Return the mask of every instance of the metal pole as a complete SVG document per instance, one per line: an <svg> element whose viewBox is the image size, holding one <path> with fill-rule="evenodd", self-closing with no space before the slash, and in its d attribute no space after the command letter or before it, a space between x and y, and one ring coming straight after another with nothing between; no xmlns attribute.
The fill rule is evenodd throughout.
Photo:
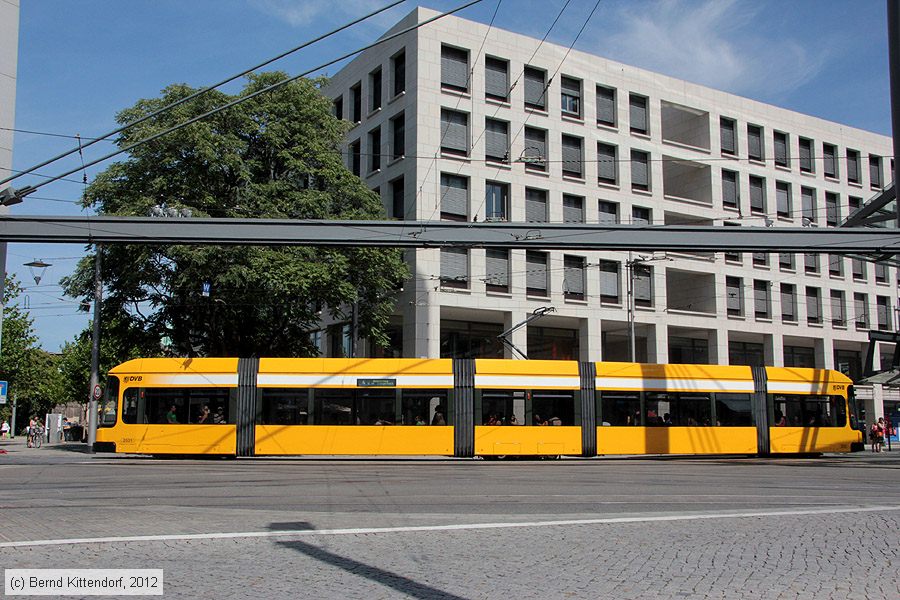
<svg viewBox="0 0 900 600"><path fill-rule="evenodd" d="M92 454L96 440L96 435L98 423L98 401L93 390L99 389L99 356L100 334L100 307L102 299L102 283L101 276L102 246L98 244L96 248L94 278L94 299L92 341L91 368L88 420L88 452Z"/></svg>
<svg viewBox="0 0 900 600"><path fill-rule="evenodd" d="M636 351L635 336L635 325L634 286L634 266L632 258L632 252L629 252L628 259L626 264L627 276L627 304L629 328L629 343L630 351L629 358L630 362L635 362Z"/></svg>
<svg viewBox="0 0 900 600"><path fill-rule="evenodd" d="M12 393L12 407L11 422L10 437L11 439L15 438L16 424L17 402L17 396L14 390Z"/></svg>
<svg viewBox="0 0 900 600"><path fill-rule="evenodd" d="M358 299L355 299L352 304L350 342L350 358L357 358L357 340L359 331Z"/></svg>
<svg viewBox="0 0 900 600"><path fill-rule="evenodd" d="M895 189L900 181L900 144L900 0L887 0L887 11L889 46L889 61L891 108L893 136L893 154L895 158L892 173ZM897 218L897 227L900 228L900 198L896 198L894 202Z"/></svg>

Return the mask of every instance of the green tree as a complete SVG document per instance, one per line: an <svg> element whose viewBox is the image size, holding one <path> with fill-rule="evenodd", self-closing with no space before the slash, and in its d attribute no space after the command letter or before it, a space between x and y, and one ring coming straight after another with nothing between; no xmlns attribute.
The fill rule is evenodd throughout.
<svg viewBox="0 0 900 600"><path fill-rule="evenodd" d="M61 400L61 377L57 363L57 357L38 348L31 316L23 310L18 300L22 292L22 287L14 277L10 276L6 278L5 301L3 312L2 346L0 346L0 371L9 383L9 401L0 411L0 418L10 418L12 398L15 395L18 406L16 431L20 430L31 415L41 416Z"/></svg>
<svg viewBox="0 0 900 600"><path fill-rule="evenodd" d="M104 314L119 315L118 334L158 347L159 340L167 340L172 353L181 355L306 356L315 354L308 334L319 326L322 308L337 320L349 319L349 308L355 302L360 308L360 334L385 345L385 327L392 308L391 292L409 275L399 251L361 248L342 250L306 247L118 245L103 248ZM320 219L384 219L379 197L345 168L338 148L348 125L331 116L331 103L318 90L323 81L298 80L240 103L234 107L131 150L128 160L111 165L86 189L83 202L106 215L148 216L168 212L183 215L240 218ZM237 97L213 91L126 131L117 142L122 147L287 78L282 72L253 75ZM167 87L160 98L142 100L117 116L119 123L131 122L195 91L182 84ZM88 299L92 291L93 257L87 257L64 283L68 295ZM210 295L203 295L203 282L210 283Z"/></svg>

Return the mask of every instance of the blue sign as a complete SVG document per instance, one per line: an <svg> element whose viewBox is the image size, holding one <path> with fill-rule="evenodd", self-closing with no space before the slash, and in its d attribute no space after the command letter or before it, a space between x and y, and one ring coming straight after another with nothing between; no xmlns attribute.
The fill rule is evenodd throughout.
<svg viewBox="0 0 900 600"><path fill-rule="evenodd" d="M7 404L8 381L0 381L0 404Z"/></svg>
<svg viewBox="0 0 900 600"><path fill-rule="evenodd" d="M204 297L208 297L210 296L211 286L210 282L203 282L202 285L202 296Z"/></svg>

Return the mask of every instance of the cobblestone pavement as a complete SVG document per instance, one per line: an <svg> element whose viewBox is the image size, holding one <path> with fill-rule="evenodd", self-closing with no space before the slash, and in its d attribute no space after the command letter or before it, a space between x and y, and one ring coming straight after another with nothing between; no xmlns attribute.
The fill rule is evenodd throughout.
<svg viewBox="0 0 900 600"><path fill-rule="evenodd" d="M900 599L900 456L862 454L811 459L717 459L501 462L408 460L404 461L161 461L14 448L0 459L0 563L3 568L162 568L165 574L165 598L605 598ZM126 536L171 536L164 539L19 545L27 541ZM223 533L223 538L192 538L188 536Z"/></svg>

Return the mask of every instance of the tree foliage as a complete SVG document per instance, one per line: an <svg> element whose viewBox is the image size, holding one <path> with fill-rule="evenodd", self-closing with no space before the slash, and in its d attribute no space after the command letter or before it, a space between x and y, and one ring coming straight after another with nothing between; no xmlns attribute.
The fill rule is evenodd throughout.
<svg viewBox="0 0 900 600"><path fill-rule="evenodd" d="M9 419L14 395L18 406L17 411L17 432L30 416L42 416L62 399L62 378L58 366L58 357L38 348L32 319L18 301L23 289L13 276L6 279L2 329L2 340L0 344L0 373L8 382L8 400L6 405L0 406L0 418Z"/></svg>
<svg viewBox="0 0 900 600"><path fill-rule="evenodd" d="M181 355L294 356L314 355L308 333L318 328L323 307L337 320L349 318L347 306L356 301L360 307L360 332L377 342L386 343L385 327L392 308L390 294L408 274L399 251L357 248L345 250L303 247L144 245L113 245L102 248L104 289L103 318L116 316L116 333L107 333L138 341L149 352L159 351L159 340L166 340L172 353ZM380 198L345 168L338 149L346 125L331 115L331 103L317 90L322 81L299 80L247 100L224 111L129 151L129 159L110 166L86 189L83 202L105 215L151 216L163 210L200 217L304 219L384 219ZM284 73L268 73L252 76L237 97L213 91L126 131L116 142L123 147L284 79ZM131 122L195 91L184 85L171 85L158 98L141 100L117 116L119 123ZM93 259L91 255L63 282L70 296L89 298L92 292ZM204 281L210 284L210 296L202 294Z"/></svg>

